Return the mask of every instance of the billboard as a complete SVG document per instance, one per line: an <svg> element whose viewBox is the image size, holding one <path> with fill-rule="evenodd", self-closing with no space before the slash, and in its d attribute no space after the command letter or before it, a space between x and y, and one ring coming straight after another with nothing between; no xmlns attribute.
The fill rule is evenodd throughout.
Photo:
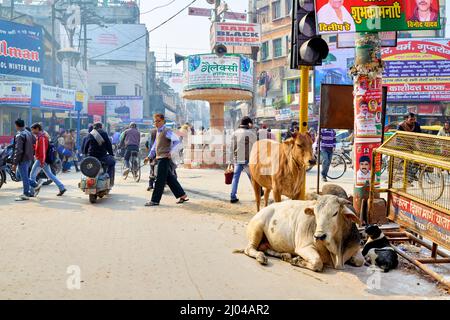
<svg viewBox="0 0 450 320"><path fill-rule="evenodd" d="M143 35L147 34L147 30L144 24L117 24L111 25L109 24L104 27L96 25L87 25L88 38L92 39L88 41L88 58L94 60L106 60L129 61L145 62L146 60L147 37ZM139 36L144 36L134 42L130 42L130 41L139 37ZM78 38L73 42L78 44ZM76 31L76 35L80 34Z"/></svg>
<svg viewBox="0 0 450 320"><path fill-rule="evenodd" d="M450 40L419 39L409 40L399 40L397 48L382 48L382 57L385 62L385 68L383 76L383 83L388 86L388 99L390 102L439 101L450 101Z"/></svg>
<svg viewBox="0 0 450 320"><path fill-rule="evenodd" d="M32 94L32 81L0 81L0 105L23 105L28 106L31 104Z"/></svg>
<svg viewBox="0 0 450 320"><path fill-rule="evenodd" d="M315 0L318 28L319 34L350 32L369 32L392 31L425 30L436 30L440 29L439 5L439 0L384 0L382 3L373 1L361 0Z"/></svg>
<svg viewBox="0 0 450 320"><path fill-rule="evenodd" d="M45 109L68 110L70 111L75 109L76 91L62 88L48 86L46 85L41 85L40 96L40 107Z"/></svg>
<svg viewBox="0 0 450 320"><path fill-rule="evenodd" d="M213 48L215 44L222 44L226 46L261 46L261 24L235 23L222 23L216 22L212 25L211 32L211 43Z"/></svg>
<svg viewBox="0 0 450 320"><path fill-rule="evenodd" d="M321 84L337 84L342 85L347 84L353 84L353 80L348 73L349 67L354 64L354 55L355 57L354 49L337 49L335 44L329 44L329 53L326 59L323 60L322 66L315 67L314 74L315 78L314 85L315 100L316 102L320 101L321 88Z"/></svg>
<svg viewBox="0 0 450 320"><path fill-rule="evenodd" d="M143 117L143 97L139 96L98 96L94 98L97 101L104 101L106 108L106 115L108 122L116 124L121 123L137 122L142 121Z"/></svg>
<svg viewBox="0 0 450 320"><path fill-rule="evenodd" d="M183 86L185 91L196 89L221 88L229 88L253 91L253 72L254 68L252 60L242 55L237 55L229 54L219 57L214 54L206 54L202 55L193 55L184 60L184 73Z"/></svg>
<svg viewBox="0 0 450 320"><path fill-rule="evenodd" d="M30 26L2 20L0 20L0 74L34 78L42 78L43 61L44 57L43 42L43 35L42 28Z"/></svg>

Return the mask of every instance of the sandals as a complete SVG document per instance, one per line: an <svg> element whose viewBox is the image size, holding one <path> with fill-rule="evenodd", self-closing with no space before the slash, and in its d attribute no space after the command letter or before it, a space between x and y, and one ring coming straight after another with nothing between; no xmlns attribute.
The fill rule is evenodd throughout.
<svg viewBox="0 0 450 320"><path fill-rule="evenodd" d="M185 199L181 198L180 198L178 202L175 203L179 204L183 204L184 202L188 202L189 200L189 198L183 198Z"/></svg>

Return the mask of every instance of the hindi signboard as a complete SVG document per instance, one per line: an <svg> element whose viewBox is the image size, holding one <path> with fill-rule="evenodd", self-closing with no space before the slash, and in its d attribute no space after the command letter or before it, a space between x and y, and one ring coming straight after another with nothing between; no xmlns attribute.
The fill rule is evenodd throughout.
<svg viewBox="0 0 450 320"><path fill-rule="evenodd" d="M391 192L390 197L390 206L388 218L404 227L412 230L440 245L447 249L450 249L450 217L449 215L401 196Z"/></svg>
<svg viewBox="0 0 450 320"><path fill-rule="evenodd" d="M215 22L211 29L211 38L212 48L216 44L222 44L226 46L261 46L261 24L235 23L221 23Z"/></svg>
<svg viewBox="0 0 450 320"><path fill-rule="evenodd" d="M319 34L350 32L370 32L393 31L424 30L440 30L439 0L374 0L370 1L364 0L315 0L315 4Z"/></svg>
<svg viewBox="0 0 450 320"><path fill-rule="evenodd" d="M74 110L75 108L76 95L76 91L67 89L49 86L45 85L41 85L40 98L40 107L45 109L68 110Z"/></svg>
<svg viewBox="0 0 450 320"><path fill-rule="evenodd" d="M252 60L242 55L227 54L222 57L212 54L205 54L203 55L197 55L189 56L184 62L184 91L196 89L219 88L228 88L253 91L253 70L254 66Z"/></svg>
<svg viewBox="0 0 450 320"><path fill-rule="evenodd" d="M382 56L385 66L383 77L384 85L388 86L388 100L391 102L450 101L450 42L447 40L429 39L399 40L397 48L382 48Z"/></svg>

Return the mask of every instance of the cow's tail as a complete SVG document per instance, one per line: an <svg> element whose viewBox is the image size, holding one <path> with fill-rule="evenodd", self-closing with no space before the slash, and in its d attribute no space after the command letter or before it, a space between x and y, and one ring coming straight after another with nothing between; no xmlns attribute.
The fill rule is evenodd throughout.
<svg viewBox="0 0 450 320"><path fill-rule="evenodd" d="M245 253L245 249L235 249L234 251L233 249L233 254L244 254Z"/></svg>

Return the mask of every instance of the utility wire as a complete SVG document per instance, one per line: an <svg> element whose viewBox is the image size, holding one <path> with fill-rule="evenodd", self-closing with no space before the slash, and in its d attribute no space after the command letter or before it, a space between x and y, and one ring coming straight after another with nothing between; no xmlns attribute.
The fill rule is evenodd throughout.
<svg viewBox="0 0 450 320"><path fill-rule="evenodd" d="M142 13L139 15L142 15L150 13L158 9L167 7L174 3L177 0L173 0L168 3L164 5L162 5L155 7L152 9L148 11Z"/></svg>
<svg viewBox="0 0 450 320"><path fill-rule="evenodd" d="M143 35L121 46L104 53L101 54L90 58L91 59L95 59L119 50L141 39L145 37L150 33L158 29L167 23L180 14L191 5L195 3L198 0L193 0L179 11L169 18L157 26L152 29L148 31Z"/></svg>

